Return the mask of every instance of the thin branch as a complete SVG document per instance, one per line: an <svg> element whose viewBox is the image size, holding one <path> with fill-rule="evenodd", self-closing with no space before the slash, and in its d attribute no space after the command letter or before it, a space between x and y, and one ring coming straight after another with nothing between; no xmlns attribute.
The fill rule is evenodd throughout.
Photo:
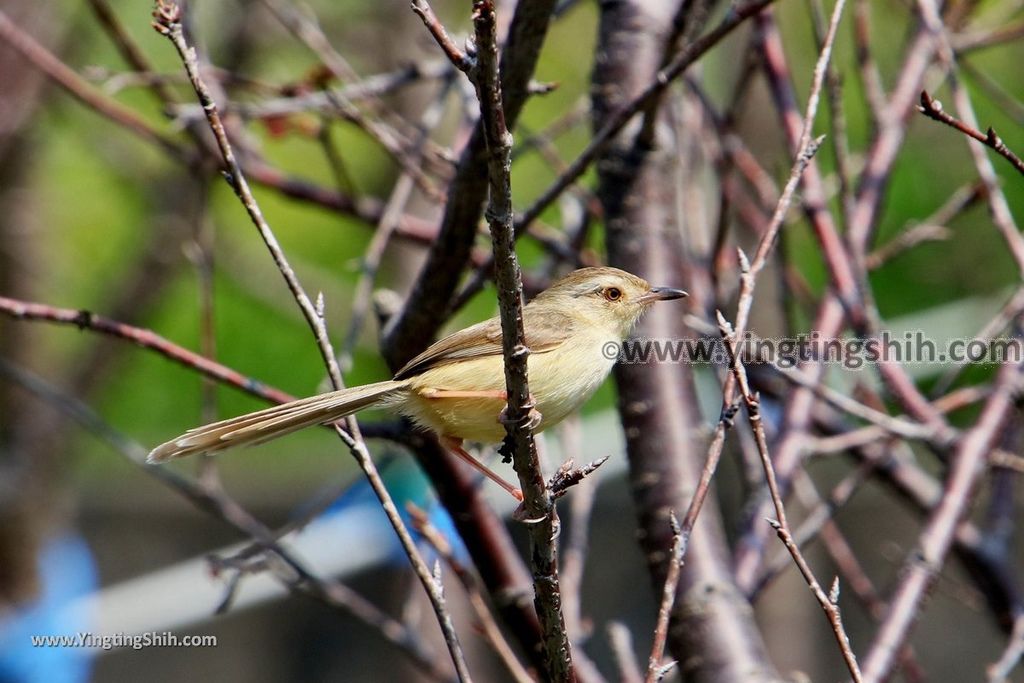
<svg viewBox="0 0 1024 683"><path fill-rule="evenodd" d="M61 308L4 297L0 297L0 313L16 319L41 321L74 326L82 330L89 330L130 341L140 346L154 351L173 361L213 379L265 400L277 403L283 403L294 400L293 396L178 345L148 329L132 326L83 310Z"/></svg>
<svg viewBox="0 0 1024 683"><path fill-rule="evenodd" d="M195 50L186 43L183 33L179 6L172 0L157 0L154 16L154 29L169 39L179 53L189 78L202 106L226 166L225 178L242 203L312 331L325 362L334 375L340 377L322 319L313 303L305 292L251 191L249 184L236 158L219 113L217 106L200 74Z"/></svg>
<svg viewBox="0 0 1024 683"><path fill-rule="evenodd" d="M138 74L153 74L153 68L143 52L119 20L107 0L87 0L97 19L117 48L122 58ZM174 101L173 93L165 79L157 78L152 78L144 82L160 103L165 106L169 103Z"/></svg>
<svg viewBox="0 0 1024 683"><path fill-rule="evenodd" d="M424 0L412 0L411 5L412 10L422 21L450 62L458 69L468 75L476 65L476 60L461 50L450 37L443 25L437 17L428 3Z"/></svg>
<svg viewBox="0 0 1024 683"><path fill-rule="evenodd" d="M1009 675L1018 665L1024 655L1024 613L1015 619L1011 635L1003 652L998 661L989 666L987 670L988 683L1006 683L1009 679Z"/></svg>
<svg viewBox="0 0 1024 683"><path fill-rule="evenodd" d="M906 134L905 122L912 114L915 99L934 56L934 42L924 28L919 28L912 40L903 61L892 97L877 119L879 129L869 147L848 222L845 246L855 264L862 263L869 242L876 229L884 189ZM786 403L783 424L776 449L775 473L786 483L804 458L803 447L811 421L813 393L802 389L791 393ZM768 513L769 502L762 502L749 514L747 529L736 546L734 565L738 584L747 592L756 578L768 530L756 523ZM888 386L915 418L934 426L936 433L950 434L950 427L920 393L898 365L881 363L878 368ZM812 325L822 338L834 338L841 332L850 306L863 306L856 283L850 293L856 295L854 300L845 300L833 289L826 292ZM825 368L821 363L815 363L808 368L813 376L823 376ZM860 315L866 334L876 335L868 321Z"/></svg>
<svg viewBox="0 0 1024 683"><path fill-rule="evenodd" d="M881 75L872 53L872 42L870 32L870 11L871 5L869 0L855 0L853 13L854 25L854 41L857 61L859 66L858 73L865 93L865 97L874 126L878 126L887 116L887 100Z"/></svg>
<svg viewBox="0 0 1024 683"><path fill-rule="evenodd" d="M569 503L568 533L563 535L562 539L560 576L562 589L562 604L567 630L572 641L579 645L588 634L583 624L584 618L583 580L587 556L591 517L598 487L598 479L589 477L577 488ZM579 416L573 416L561 422L558 435L562 451L570 461L581 456L582 427Z"/></svg>
<svg viewBox="0 0 1024 683"><path fill-rule="evenodd" d="M632 636L628 628L622 622L612 621L607 626L608 636L612 653L616 662L619 675L619 680L623 683L641 683L642 679L640 667L634 652Z"/></svg>
<svg viewBox="0 0 1024 683"><path fill-rule="evenodd" d="M755 279L758 271L763 268L771 251L776 244L778 234L804 171L818 149L823 138L811 139L811 132L822 85L844 0L840 0L836 6L825 42L815 68L814 86L808 100L808 107L800 145L788 180L779 198L770 224L761 237L755 261L759 270L752 273L744 255L740 257L745 275L741 281L741 292L737 316L737 338L741 338L746 328L753 299ZM730 373L725 380L720 418L709 447L701 477L682 524L682 553L685 557L689 538L707 494L723 448L726 431L731 428L736 409L734 378Z"/></svg>
<svg viewBox="0 0 1024 683"><path fill-rule="evenodd" d="M887 679L895 664L895 658L905 642L916 619L921 602L935 579L954 540L959 523L968 510L973 494L986 470L985 461L998 432L1012 409L1022 373L1021 365L1007 363L1000 371L993 391L976 423L959 441L951 459L951 467L940 502L933 510L919 538L918 548L910 554L901 574L901 580L892 598L890 610L877 632L873 642L863 660L864 680L873 683Z"/></svg>
<svg viewBox="0 0 1024 683"><path fill-rule="evenodd" d="M7 44L82 103L129 131L154 144L176 159L190 163L189 153L176 141L157 130L131 109L108 97L82 78L73 70L13 22L4 11L0 9L0 42Z"/></svg>
<svg viewBox="0 0 1024 683"><path fill-rule="evenodd" d="M228 170L226 179L239 197L310 326L335 388L343 386L340 372L319 306L314 306L302 287L253 196L243 173L235 158L216 105L200 75L195 50L186 43L182 28L180 7L172 0L157 0L154 16L154 28L170 40L178 52L205 113ZM430 600L443 634L457 674L462 682L471 680L459 640L443 598L443 591L436 576L428 569L370 457L353 418L346 419L347 432L339 424L335 425L337 432L359 463L390 521Z"/></svg>
<svg viewBox="0 0 1024 683"><path fill-rule="evenodd" d="M927 91L921 91L919 112L931 119L940 122L989 147L1005 158L1018 172L1024 175L1024 161L1008 148L991 126L983 133L975 128L966 124L943 110L941 102L931 97Z"/></svg>
<svg viewBox="0 0 1024 683"><path fill-rule="evenodd" d="M447 317L452 297L460 284L463 271L471 261L478 228L488 193L488 151L483 129L484 122L480 119L472 123L472 133L462 150L455 174L447 190L448 196L437 239L433 244L402 311L391 320L384 331L383 351L388 363L396 370L425 347ZM555 0L529 0L517 3L502 47L501 72L505 125L512 130L531 92L530 85L550 23Z"/></svg>
<svg viewBox="0 0 1024 683"><path fill-rule="evenodd" d="M271 572L284 585L295 591L307 594L333 608L354 616L383 638L394 645L433 680L450 681L449 675L439 669L427 645L417 632L391 617L340 581L317 576L289 551L286 545L278 543L279 535L267 528L220 488L211 488L202 481L194 481L171 469L145 465L148 449L114 428L85 404L31 373L15 366L0 358L0 375L8 377L75 422L144 472L178 493L204 511L251 538L257 551L277 556L283 562L264 562L261 567Z"/></svg>
<svg viewBox="0 0 1024 683"><path fill-rule="evenodd" d="M0 40L9 44L53 82L92 110L166 153L173 159L191 169L201 162L202 157L156 129L132 110L98 90L17 26L0 9ZM375 198L354 198L320 186L305 179L289 175L257 158L246 159L244 170L254 182L274 189L285 196L351 215L374 225L380 220L383 207ZM415 217L402 216L398 233L429 244L436 231L425 227Z"/></svg>
<svg viewBox="0 0 1024 683"><path fill-rule="evenodd" d="M533 683L533 679L515 654L495 620L484 597L482 588L476 575L458 559L447 537L430 522L428 514L423 510L411 504L409 509L414 527L440 556L452 571L464 589L485 636L514 679L518 683Z"/></svg>
<svg viewBox="0 0 1024 683"><path fill-rule="evenodd" d="M1024 36L1024 21L1018 21L1015 23L1002 25L992 30L981 30L968 33L961 33L953 37L952 46L956 53L961 54L1016 41Z"/></svg>
<svg viewBox="0 0 1024 683"><path fill-rule="evenodd" d="M1024 277L1024 241L1016 224L1005 195L1000 186L996 172L989 158L979 146L969 143L969 150L979 175L986 188L986 197L992 218L1016 263L1019 272ZM959 126L952 124L960 130L968 129L976 133L977 119L969 94L960 81L957 71L956 59L937 3L932 0L917 0L925 24L933 34L937 44L940 61L948 70L950 87L955 105L962 122L956 121ZM1024 176L1024 163L1012 153L990 126L983 142L1008 159L1020 173ZM942 116L941 106L922 91L921 100L922 108L927 110L926 115Z"/></svg>
<svg viewBox="0 0 1024 683"><path fill-rule="evenodd" d="M683 539L680 526L674 511L670 511L669 520L672 531L673 541L669 563L654 631L654 636L645 679L645 683L658 683L667 671L663 662L668 633L669 622L675 601L679 580L682 562Z"/></svg>
<svg viewBox="0 0 1024 683"><path fill-rule="evenodd" d="M761 458L770 495L775 509L776 519L768 521L790 553L794 561L828 619L841 653L855 683L859 683L863 680L860 669L843 625L838 603L839 584L836 578L828 595L822 589L792 536L769 452L763 423L760 412L760 402L758 397L752 393L748 383L746 373L739 355L732 327L719 312L718 317L722 335L728 351L731 369L746 407L748 419L754 432L759 454Z"/></svg>
<svg viewBox="0 0 1024 683"><path fill-rule="evenodd" d="M666 67L659 71L655 80L629 103L609 115L599 131L595 133L585 149L567 168L520 216L516 223L516 232L520 233L543 213L552 202L580 177L623 127L666 89L695 62L750 17L755 16L776 0L753 0L746 5L729 12L726 18L712 31L687 46Z"/></svg>
<svg viewBox="0 0 1024 683"><path fill-rule="evenodd" d="M361 265L361 272L355 288L348 333L343 344L343 357L350 361L369 308L377 273L387 247L398 225L404 208L413 195L413 178L404 171L396 182L371 240L364 253ZM455 80L450 78L443 84L433 101L425 110L418 126L418 135L411 153L420 156L431 132L441 121L447 97Z"/></svg>
<svg viewBox="0 0 1024 683"><path fill-rule="evenodd" d="M430 159L432 150L423 140L411 144L398 130L383 121L383 114L390 114L388 107L379 101L374 103L381 116L374 118L366 116L358 107L335 91L326 91L328 100L333 106L333 112L360 128L393 158L396 163L417 185L427 196L439 200L441 195L423 169ZM334 78L340 81L350 80L357 77L346 60L336 51L315 21L306 17L291 3L286 3L279 0L262 0L264 4L277 19L301 42L316 55Z"/></svg>
<svg viewBox="0 0 1024 683"><path fill-rule="evenodd" d="M222 113L236 115L244 120L272 119L309 112L326 114L337 111L336 102L340 100L356 103L392 93L404 87L431 81L449 79L455 71L447 60L436 60L431 62L409 64L391 71L367 76L358 81L344 84L330 89L298 93L251 102L229 101L222 106ZM177 123L185 124L205 117L200 106L193 104L179 104L170 109Z"/></svg>

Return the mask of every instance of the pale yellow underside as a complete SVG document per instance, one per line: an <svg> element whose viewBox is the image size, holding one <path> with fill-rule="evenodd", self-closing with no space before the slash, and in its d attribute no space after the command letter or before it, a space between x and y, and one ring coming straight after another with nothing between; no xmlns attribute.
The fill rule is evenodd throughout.
<svg viewBox="0 0 1024 683"><path fill-rule="evenodd" d="M507 402L502 398L426 398L421 392L433 390L468 391L504 391L506 387L502 356L487 356L430 369L409 380L410 393L397 397L398 409L420 425L446 436L487 443L501 442L506 431L498 419ZM543 419L536 432L555 425L580 407L597 389L607 376L614 362L602 356L602 346L609 341L615 341L606 333L597 330L591 335L576 335L552 350L530 355L528 359L529 385Z"/></svg>

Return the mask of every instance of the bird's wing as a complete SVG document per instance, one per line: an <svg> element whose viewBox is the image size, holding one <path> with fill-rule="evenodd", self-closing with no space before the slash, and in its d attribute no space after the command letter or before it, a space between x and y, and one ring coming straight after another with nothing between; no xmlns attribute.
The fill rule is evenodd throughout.
<svg viewBox="0 0 1024 683"><path fill-rule="evenodd" d="M406 379L432 368L446 365L463 360L502 354L502 336L500 318L496 317L461 330L438 341L410 361L393 376L397 380ZM528 306L524 310L524 326L526 330L526 343L532 353L542 353L557 348L573 334L574 322L572 316L547 308Z"/></svg>

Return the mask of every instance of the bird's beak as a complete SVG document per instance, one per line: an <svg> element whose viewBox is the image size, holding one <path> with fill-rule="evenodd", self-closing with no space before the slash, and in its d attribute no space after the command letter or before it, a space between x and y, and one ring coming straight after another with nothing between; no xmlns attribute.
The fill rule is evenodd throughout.
<svg viewBox="0 0 1024 683"><path fill-rule="evenodd" d="M683 290L665 287L653 287L645 294L638 298L641 303L648 303L656 301L674 300L689 296L687 292Z"/></svg>

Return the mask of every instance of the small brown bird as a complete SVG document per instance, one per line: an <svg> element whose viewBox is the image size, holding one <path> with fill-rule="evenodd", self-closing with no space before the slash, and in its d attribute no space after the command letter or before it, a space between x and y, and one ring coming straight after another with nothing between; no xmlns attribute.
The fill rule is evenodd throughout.
<svg viewBox="0 0 1024 683"><path fill-rule="evenodd" d="M391 380L321 394L189 430L182 435L153 449L148 459L151 464L189 455L261 443L312 425L328 424L366 408L388 406L438 435L444 446L522 501L521 492L466 452L462 446L464 440L491 443L502 441L506 432L500 418L507 403L500 319L496 317L445 337L406 364ZM612 267L591 267L574 271L537 296L523 310L530 387L540 419L534 430L538 432L556 424L580 407L605 380L615 361L615 353L641 315L655 302L687 296L683 290L651 286L643 279Z"/></svg>

